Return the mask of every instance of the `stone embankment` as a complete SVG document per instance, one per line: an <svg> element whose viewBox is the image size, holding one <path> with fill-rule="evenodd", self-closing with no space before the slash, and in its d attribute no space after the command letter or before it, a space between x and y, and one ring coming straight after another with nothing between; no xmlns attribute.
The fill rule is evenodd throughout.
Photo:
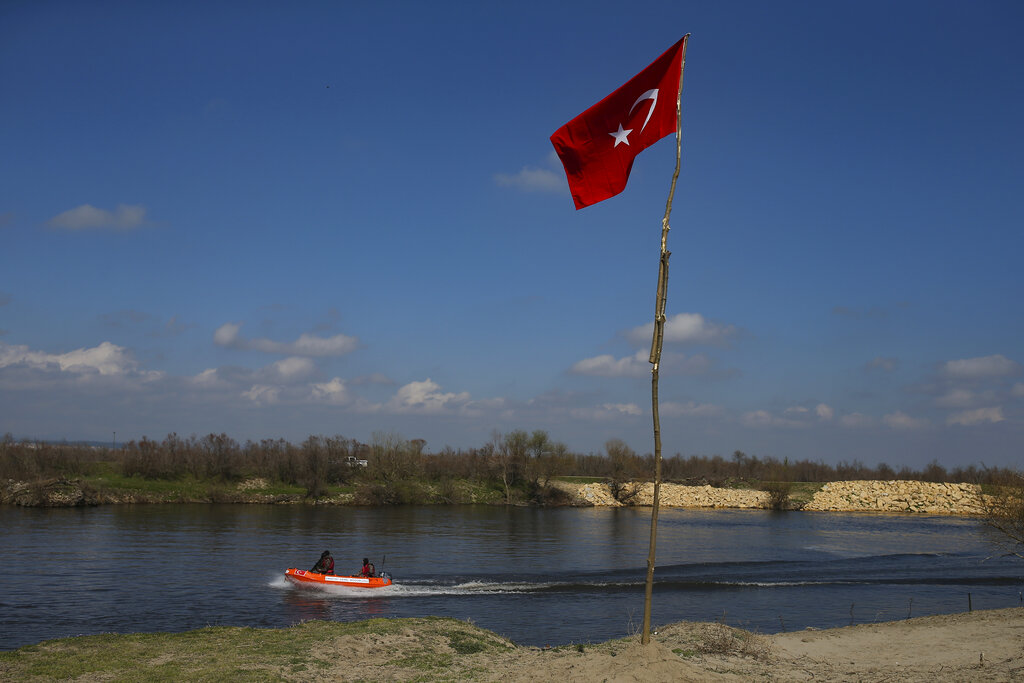
<svg viewBox="0 0 1024 683"><path fill-rule="evenodd" d="M985 513L980 487L973 484L936 483L912 481L839 481L825 484L803 508L807 510L844 511L912 512L934 514L961 515L977 515Z"/></svg>
<svg viewBox="0 0 1024 683"><path fill-rule="evenodd" d="M851 512L904 512L949 515L980 515L985 513L980 487L973 484L936 483L912 481L838 481L824 484L809 500L793 500L787 508L814 511ZM771 508L769 493L759 490L719 488L708 486L690 486L666 483L661 486L660 505L667 507L755 509ZM575 505L616 507L627 506L649 506L653 504L653 483L630 483L622 487L618 500L606 484L595 483L580 485L563 484L562 488L572 495Z"/></svg>

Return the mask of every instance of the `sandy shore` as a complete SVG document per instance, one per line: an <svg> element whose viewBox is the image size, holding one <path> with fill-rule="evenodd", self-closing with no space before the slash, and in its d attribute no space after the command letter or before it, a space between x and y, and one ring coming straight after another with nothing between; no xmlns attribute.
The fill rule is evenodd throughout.
<svg viewBox="0 0 1024 683"><path fill-rule="evenodd" d="M528 651L493 664L487 680L524 681L739 681L756 680L779 681L1001 681L1024 680L1024 608L918 618L904 621L822 630L809 630L765 636L750 634L714 624L678 623L659 629L649 646L640 645L637 638L569 651Z"/></svg>

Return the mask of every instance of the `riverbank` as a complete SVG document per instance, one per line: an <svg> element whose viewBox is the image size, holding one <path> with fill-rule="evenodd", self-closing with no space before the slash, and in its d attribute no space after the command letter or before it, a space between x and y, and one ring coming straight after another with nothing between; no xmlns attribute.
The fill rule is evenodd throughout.
<svg viewBox="0 0 1024 683"><path fill-rule="evenodd" d="M151 481L134 489L131 481L115 489L99 486L84 480L61 478L34 482L8 481L0 486L0 504L34 507L69 507L111 504L162 503L210 503L353 505L359 503L352 494L342 491L315 498L306 497L300 490L275 488L264 479L250 479L232 485L182 486L170 481L157 488ZM946 515L982 515L985 511L981 486L965 483L939 483L894 480L884 481L867 480L794 485L782 509L837 512L920 513ZM663 507L698 508L771 509L774 503L769 492L748 488L726 488L663 483L659 501ZM623 485L617 499L608 484L552 480L549 485L561 493L559 500L569 505L583 507L651 506L653 502L653 483L634 482ZM497 492L470 491L468 487L460 502L483 504L502 504L503 500Z"/></svg>
<svg viewBox="0 0 1024 683"><path fill-rule="evenodd" d="M583 643L552 648L523 647L467 622L441 618L381 619L348 623L313 621L282 629L215 627L183 633L104 635L54 640L0 654L0 679L26 681L59 680L308 680L551 681L779 681L829 680L834 681L1010 681L1024 676L1024 610L1015 608L928 617L834 629L760 635L714 623L681 622L657 628L649 645L640 645L638 635L597 644Z"/></svg>

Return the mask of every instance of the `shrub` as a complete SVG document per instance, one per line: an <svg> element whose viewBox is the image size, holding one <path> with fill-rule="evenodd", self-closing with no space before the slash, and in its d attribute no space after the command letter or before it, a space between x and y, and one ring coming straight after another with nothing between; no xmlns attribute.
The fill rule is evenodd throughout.
<svg viewBox="0 0 1024 683"><path fill-rule="evenodd" d="M996 482L983 487L984 523L997 534L995 542L1009 554L1024 558L1024 473L1004 471Z"/></svg>
<svg viewBox="0 0 1024 683"><path fill-rule="evenodd" d="M779 511L788 509L790 502L790 496L792 489L792 482L770 481L762 483L761 489L769 494L769 505L771 509Z"/></svg>

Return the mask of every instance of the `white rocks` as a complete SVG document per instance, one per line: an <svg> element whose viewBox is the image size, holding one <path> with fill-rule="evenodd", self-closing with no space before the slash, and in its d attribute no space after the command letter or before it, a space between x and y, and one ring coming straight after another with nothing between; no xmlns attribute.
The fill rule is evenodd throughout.
<svg viewBox="0 0 1024 683"><path fill-rule="evenodd" d="M813 511L858 512L908 512L949 515L979 515L984 513L979 486L965 483L954 484L911 481L865 481L834 481L824 485L802 509ZM667 507L755 509L770 508L768 492L749 489L727 489L708 486L687 486L675 484L661 484L660 505ZM598 483L575 485L562 482L559 486L575 497L577 505L594 506L621 507L606 484ZM636 486L638 494L629 501L630 505L649 506L653 504L653 482L637 483L626 486Z"/></svg>

